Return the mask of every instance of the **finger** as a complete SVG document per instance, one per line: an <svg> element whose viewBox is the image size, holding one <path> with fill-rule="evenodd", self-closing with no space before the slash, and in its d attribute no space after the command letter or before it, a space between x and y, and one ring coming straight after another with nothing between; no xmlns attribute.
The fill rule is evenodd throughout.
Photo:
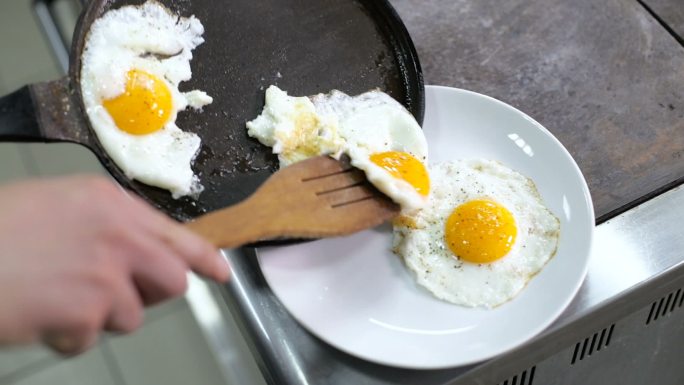
<svg viewBox="0 0 684 385"><path fill-rule="evenodd" d="M50 321L51 326L42 329L41 338L44 344L61 354L66 355L73 355L78 354L88 349L96 343L100 332L104 323L104 319L106 312L110 305L105 299L101 297L95 296L81 298L83 306L82 308L70 308L70 311L64 312Z"/></svg>
<svg viewBox="0 0 684 385"><path fill-rule="evenodd" d="M178 296L183 294L187 288L187 272L189 268L181 258L165 243L144 233L138 233L131 236L131 241L135 251L129 257L132 277L141 299L145 305L152 305L169 298Z"/></svg>
<svg viewBox="0 0 684 385"><path fill-rule="evenodd" d="M87 331L80 330L78 331L65 332L67 331L45 333L42 339L44 344L60 354L69 356L81 353L87 350L97 342L98 337L98 333L94 331Z"/></svg>
<svg viewBox="0 0 684 385"><path fill-rule="evenodd" d="M151 237L159 238L171 248L191 269L197 273L220 282L225 282L229 278L230 269L225 259L214 246L193 232L162 214L151 210L147 204L138 198L133 198L133 204L139 212L150 212L145 217L138 215L141 224L149 233Z"/></svg>
<svg viewBox="0 0 684 385"><path fill-rule="evenodd" d="M143 321L143 303L137 288L132 279L126 276L124 280L115 288L113 293L112 308L105 323L105 329L109 331L129 333L139 328Z"/></svg>
<svg viewBox="0 0 684 385"><path fill-rule="evenodd" d="M224 282L228 280L230 273L229 266L224 258L217 249L205 240L185 227L178 225L174 225L162 234L159 235L171 248L175 250L188 266L195 272L206 277L220 282Z"/></svg>
<svg viewBox="0 0 684 385"><path fill-rule="evenodd" d="M183 295L187 289L187 268L181 264L173 260L169 260L166 268L155 268L148 264L142 264L134 274L133 279L145 306L151 306L166 300Z"/></svg>
<svg viewBox="0 0 684 385"><path fill-rule="evenodd" d="M110 311L112 303L107 284L99 284L89 287L88 290L83 290L83 285L75 282L73 286L69 287L69 283L62 287L64 295L44 304L40 311L44 316L39 318L35 325L44 344L61 354L71 355L80 353L94 345L104 324L106 316Z"/></svg>

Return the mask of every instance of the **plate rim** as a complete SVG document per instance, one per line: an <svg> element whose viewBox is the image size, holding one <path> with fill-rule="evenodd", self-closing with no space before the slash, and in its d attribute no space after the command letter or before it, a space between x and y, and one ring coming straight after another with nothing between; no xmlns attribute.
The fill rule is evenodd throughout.
<svg viewBox="0 0 684 385"><path fill-rule="evenodd" d="M578 277L573 289L558 309L549 316L546 322L541 322L537 327L532 329L523 337L498 350L494 349L488 354L484 354L469 360L462 360L457 363L430 365L426 364L412 365L387 360L352 350L331 341L308 324L289 309L277 291L273 289L266 274L264 274L261 263L260 248L254 248L259 268L270 290L287 311L289 315L293 317L301 327L329 346L357 358L373 363L401 369L420 370L430 370L451 369L479 363L507 353L519 348L536 338L554 322L567 308L576 296L584 281L588 272L590 259L594 243L595 233L595 213L589 188L583 173L565 146L547 129L534 119L520 110L496 98L473 91L460 88L440 85L425 85L426 103L429 93L433 90L441 92L453 92L466 94L492 102L513 112L531 123L546 136L553 141L570 163L575 172L580 176L582 193L586 211L590 225L585 229L587 238L585 261L581 273ZM428 110L427 104L424 110Z"/></svg>

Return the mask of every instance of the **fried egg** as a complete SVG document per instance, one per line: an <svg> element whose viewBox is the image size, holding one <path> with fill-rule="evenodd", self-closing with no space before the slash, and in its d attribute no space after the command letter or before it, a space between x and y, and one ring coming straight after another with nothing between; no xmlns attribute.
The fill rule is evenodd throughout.
<svg viewBox="0 0 684 385"><path fill-rule="evenodd" d="M343 154L349 155L352 165L364 171L368 180L377 188L399 204L406 211L418 209L426 203L430 188L430 179L425 166L427 159L427 142L419 125L413 117L401 104L385 93L374 90L353 97L336 90L326 94L320 94L310 97L293 97L274 85L266 90L264 110L257 118L247 123L248 134L264 144L273 148L273 152L278 155L281 167L318 155L328 155L338 158Z"/></svg>
<svg viewBox="0 0 684 385"><path fill-rule="evenodd" d="M395 220L393 244L395 252L402 257L418 282L438 298L463 306L491 308L501 305L516 296L533 276L538 273L556 252L560 231L560 222L545 206L533 182L519 173L491 160L462 160L437 164L430 167L432 190L427 204L419 212L402 215Z"/></svg>
<svg viewBox="0 0 684 385"><path fill-rule="evenodd" d="M175 123L177 114L188 107L199 109L213 101L204 91L180 92L178 84L192 77L190 65L193 49L204 42L202 36L204 29L200 21L194 17L179 17L154 0L139 6L126 6L107 12L93 23L87 37L83 53L80 83L83 100L92 127L105 151L126 176L146 184L169 190L175 198L199 193L202 189L198 178L192 170L191 165L200 147L200 139L196 134L182 131Z"/></svg>

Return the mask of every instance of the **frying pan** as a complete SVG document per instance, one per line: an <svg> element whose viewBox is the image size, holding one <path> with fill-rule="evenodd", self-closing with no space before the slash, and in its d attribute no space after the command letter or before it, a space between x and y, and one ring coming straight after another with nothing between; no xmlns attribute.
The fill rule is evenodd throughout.
<svg viewBox="0 0 684 385"><path fill-rule="evenodd" d="M69 75L56 81L26 86L0 99L0 141L72 141L89 148L118 182L177 220L185 221L207 212L236 203L251 194L277 167L277 159L270 150L246 134L245 122L257 116L263 107L265 89L272 83L294 95L310 95L335 89L354 95L377 87L400 101L422 124L424 109L424 86L417 54L406 29L387 0L193 0L161 1L166 7L183 16L195 15L205 26L205 43L196 49L191 64L194 78L180 85L181 90L200 89L214 97L214 103L204 108L204 112L186 111L178 115L177 124L181 129L198 134L203 143L192 167L205 189L197 199L186 197L175 200L168 191L128 179L103 150L85 114L79 86L82 50L91 24L105 12L126 5L141 5L144 0L92 0L86 6L77 24L71 49Z"/></svg>

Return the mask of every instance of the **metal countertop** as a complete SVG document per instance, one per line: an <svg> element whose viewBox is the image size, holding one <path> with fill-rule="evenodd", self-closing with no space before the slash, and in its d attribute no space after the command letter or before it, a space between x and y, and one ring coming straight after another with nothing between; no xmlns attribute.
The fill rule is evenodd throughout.
<svg viewBox="0 0 684 385"><path fill-rule="evenodd" d="M553 325L539 336L517 350L481 364L446 370L421 371L391 368L366 362L336 350L305 331L286 311L272 293L261 275L252 252L236 250L225 252L234 270L234 279L223 290L224 298L232 304L241 327L251 338L251 347L269 383L280 384L444 384L478 372L490 365L498 365L512 359L532 361L542 355L566 348L586 331L577 330L568 334L574 323L596 310L617 302L633 290L639 290L640 286L673 274L681 276L684 272L684 233L677 227L672 225L684 218L684 185L636 207L609 221L597 226L589 271L586 280L572 303ZM647 304L645 300L620 310L625 314ZM221 328L214 325L214 331L219 332ZM220 335L214 336L220 342Z"/></svg>
<svg viewBox="0 0 684 385"><path fill-rule="evenodd" d="M504 3L496 0L392 0L413 39L423 68L425 83L463 88L497 98L525 112L553 133L575 158L589 185L599 223L684 180L684 48L667 30L636 0L512 0ZM660 3L671 2L674 8L682 9L682 0L656 0Z"/></svg>

